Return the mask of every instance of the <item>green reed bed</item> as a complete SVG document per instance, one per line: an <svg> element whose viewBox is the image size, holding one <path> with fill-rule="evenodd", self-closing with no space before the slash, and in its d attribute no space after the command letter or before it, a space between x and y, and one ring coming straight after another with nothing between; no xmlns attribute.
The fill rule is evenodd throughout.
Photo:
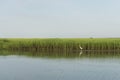
<svg viewBox="0 0 120 80"><path fill-rule="evenodd" d="M66 50L64 51L71 50L80 50L79 46L80 48L80 45L83 49L84 50L120 50L120 39L118 38L92 38L94 39L86 38L49 38L37 39L39 38L33 39L22 39L16 38L18 39L13 38L11 39L0 39L0 49L15 50L24 50L22 51L29 50L39 51L44 50L42 51L47 50L53 51L58 50Z"/></svg>

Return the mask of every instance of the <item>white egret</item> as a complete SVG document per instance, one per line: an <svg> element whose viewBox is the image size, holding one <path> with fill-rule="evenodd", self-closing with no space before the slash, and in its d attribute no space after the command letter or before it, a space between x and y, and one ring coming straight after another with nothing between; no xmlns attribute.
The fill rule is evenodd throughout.
<svg viewBox="0 0 120 80"><path fill-rule="evenodd" d="M80 50L84 49L79 45Z"/></svg>

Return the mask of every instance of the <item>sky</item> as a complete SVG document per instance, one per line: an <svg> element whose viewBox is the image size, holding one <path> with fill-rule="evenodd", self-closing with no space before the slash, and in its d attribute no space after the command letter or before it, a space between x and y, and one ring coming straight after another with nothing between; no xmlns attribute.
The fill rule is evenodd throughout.
<svg viewBox="0 0 120 80"><path fill-rule="evenodd" d="M20 38L67 38L80 38L99 37L120 37L120 0L0 0L0 37L3 38L11 37Z"/></svg>

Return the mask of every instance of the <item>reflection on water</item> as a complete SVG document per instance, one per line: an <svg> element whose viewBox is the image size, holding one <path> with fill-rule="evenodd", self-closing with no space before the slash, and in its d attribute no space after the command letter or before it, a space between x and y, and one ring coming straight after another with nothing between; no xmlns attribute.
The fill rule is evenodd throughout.
<svg viewBox="0 0 120 80"><path fill-rule="evenodd" d="M0 51L0 80L119 80L120 78L120 52L116 51L70 51L66 52L60 51L52 52L48 51L44 52L20 52L4 51Z"/></svg>
<svg viewBox="0 0 120 80"><path fill-rule="evenodd" d="M78 59L83 58L120 58L120 51L67 51L69 52L60 51L52 52L48 51L44 52L46 51L42 52L21 52L15 51L17 52L13 51L0 51L0 56L9 56L10 55L23 56L37 58L58 58L56 59L61 58L65 58L63 59L71 58L69 59L80 58Z"/></svg>

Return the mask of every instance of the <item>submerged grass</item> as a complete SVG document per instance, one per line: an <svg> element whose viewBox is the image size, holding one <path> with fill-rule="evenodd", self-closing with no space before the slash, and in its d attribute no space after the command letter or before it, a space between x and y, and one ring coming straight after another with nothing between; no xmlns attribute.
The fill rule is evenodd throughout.
<svg viewBox="0 0 120 80"><path fill-rule="evenodd" d="M33 39L23 39L18 38L14 39L16 38L9 39L11 38L7 39L8 38L4 39L0 39L0 49L15 50L24 50L22 51L30 50L39 51L44 50L42 51L47 50L53 51L56 50L65 50L63 51L72 50L80 50L79 46L80 46L84 49L82 50L120 50L120 39L118 38L91 38L93 39L89 38L47 38L37 39L39 38Z"/></svg>

